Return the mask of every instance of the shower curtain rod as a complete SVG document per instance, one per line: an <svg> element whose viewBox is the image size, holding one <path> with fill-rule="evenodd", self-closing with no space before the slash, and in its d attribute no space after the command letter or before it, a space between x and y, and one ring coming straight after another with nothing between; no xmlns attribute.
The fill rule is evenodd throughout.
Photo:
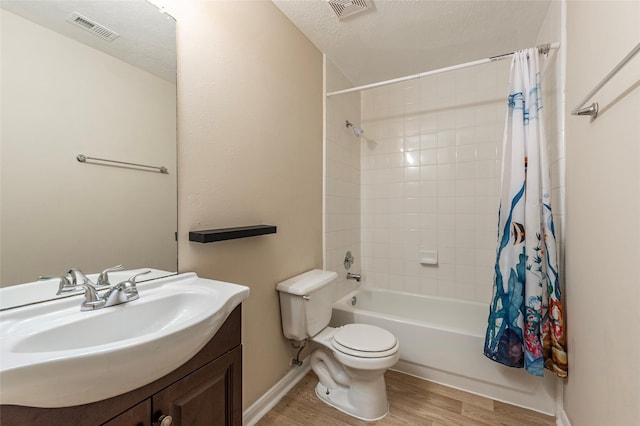
<svg viewBox="0 0 640 426"><path fill-rule="evenodd" d="M474 66L506 59L514 55L515 52L508 53L457 65L419 73L407 76L369 84L342 90L326 93L327 97L374 88L380 87L396 83L429 76L441 73L457 70ZM559 41L554 43L549 43L537 46L538 50L542 53L548 53L550 49L558 49L560 45Z"/></svg>

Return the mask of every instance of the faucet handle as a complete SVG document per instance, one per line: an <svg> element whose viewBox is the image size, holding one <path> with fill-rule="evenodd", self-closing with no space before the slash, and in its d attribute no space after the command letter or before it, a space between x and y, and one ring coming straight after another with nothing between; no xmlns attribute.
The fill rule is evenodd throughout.
<svg viewBox="0 0 640 426"><path fill-rule="evenodd" d="M84 296L84 300L81 305L81 311L94 310L103 307L105 303L105 301L101 299L94 285L87 279L84 283L76 285L77 287L85 290Z"/></svg>
<svg viewBox="0 0 640 426"><path fill-rule="evenodd" d="M151 270L148 270L140 272L136 274L135 274L129 278L126 282L129 283L134 286L138 283L136 283L136 278L141 275L145 275L146 274L151 273Z"/></svg>
<svg viewBox="0 0 640 426"><path fill-rule="evenodd" d="M355 260L355 259L352 254L351 251L347 251L345 255L345 257L343 263L346 270L350 269Z"/></svg>
<svg viewBox="0 0 640 426"><path fill-rule="evenodd" d="M128 279L116 285L116 287L122 288L129 296L132 301L131 297L135 296L137 298L138 295L136 279L138 276L147 274L151 272L151 270L146 270L133 275Z"/></svg>
<svg viewBox="0 0 640 426"><path fill-rule="evenodd" d="M136 278L140 275L146 274L151 272L149 269L131 276L128 280L119 283L112 287L103 295L104 307L112 306L139 299L139 295L136 284Z"/></svg>
<svg viewBox="0 0 640 426"><path fill-rule="evenodd" d="M71 283L73 286L77 286L91 284L93 287L94 285L89 279L83 272L76 268L71 268L68 273L68 276L72 277L71 278Z"/></svg>
<svg viewBox="0 0 640 426"><path fill-rule="evenodd" d="M38 276L38 281L48 280L53 279L58 279L59 281L58 289L55 295L61 295L67 293L73 292L79 290L75 284L74 286L70 280L69 281L69 276Z"/></svg>
<svg viewBox="0 0 640 426"><path fill-rule="evenodd" d="M99 287L106 286L110 286L110 284L108 274L109 272L116 271L124 269L124 265L118 265L116 266L110 267L106 269L100 273L97 279L97 286Z"/></svg>
<svg viewBox="0 0 640 426"><path fill-rule="evenodd" d="M94 283L81 271L76 268L71 268L68 273L71 278L71 282L72 286L85 290L84 296L85 298L81 305L81 311L96 309L100 307L104 304L104 301L100 299Z"/></svg>

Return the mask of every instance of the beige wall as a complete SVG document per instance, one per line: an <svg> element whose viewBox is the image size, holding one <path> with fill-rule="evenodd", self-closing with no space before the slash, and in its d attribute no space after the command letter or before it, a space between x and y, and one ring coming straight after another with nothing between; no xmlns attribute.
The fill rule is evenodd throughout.
<svg viewBox="0 0 640 426"><path fill-rule="evenodd" d="M196 271L200 276L245 284L251 288L251 295L243 305L244 383L244 405L245 409L290 371L289 362L294 353L282 335L276 283L310 269L322 267L322 55L281 13L270 1L217 2L193 0L181 3L177 12L178 28L179 228L179 270ZM278 234L207 244L187 242L188 230L249 225L272 224L278 227Z"/></svg>
<svg viewBox="0 0 640 426"><path fill-rule="evenodd" d="M640 40L640 2L603 2L569 1L567 11L566 139L567 143L566 290L568 329L569 378L565 388L564 408L572 425L581 426L602 425L623 426L640 424L640 280L637 268L640 255L640 90L637 79L640 74L640 56L636 58L593 99L600 103L601 114L596 120L567 114Z"/></svg>
<svg viewBox="0 0 640 426"><path fill-rule="evenodd" d="M2 105L1 120L1 217L2 231L1 284L6 285L33 281L40 275L62 275L71 267L78 267L87 273L100 271L109 266L124 264L129 269L149 267L172 271L176 270L176 201L175 138L176 92L175 85L117 59L2 9L1 40ZM122 168L82 164L74 158L81 153L89 156L156 165L166 165L170 171L168 175Z"/></svg>

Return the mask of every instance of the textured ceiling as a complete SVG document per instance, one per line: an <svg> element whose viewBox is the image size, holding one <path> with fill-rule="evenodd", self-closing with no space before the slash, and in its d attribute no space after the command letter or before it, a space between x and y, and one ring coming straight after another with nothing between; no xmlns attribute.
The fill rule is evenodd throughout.
<svg viewBox="0 0 640 426"><path fill-rule="evenodd" d="M367 0L370 9L342 20L338 19L326 0L272 0L276 5L345 75L355 86L399 77L497 55L533 46L551 0L468 1L458 0Z"/></svg>
<svg viewBox="0 0 640 426"><path fill-rule="evenodd" d="M1 0L0 7L50 29L108 54L169 81L176 82L176 74L175 21L166 15L159 13L158 9L145 0L123 0L117 1L91 0ZM110 43L65 21L72 12L76 12L120 34L120 37Z"/></svg>

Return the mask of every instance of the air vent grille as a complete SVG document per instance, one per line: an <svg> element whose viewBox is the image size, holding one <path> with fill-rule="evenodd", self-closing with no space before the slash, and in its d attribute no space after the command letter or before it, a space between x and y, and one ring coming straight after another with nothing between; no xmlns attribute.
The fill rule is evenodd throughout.
<svg viewBox="0 0 640 426"><path fill-rule="evenodd" d="M343 19L347 17L367 10L369 6L365 0L327 0L332 9L338 17L339 19Z"/></svg>
<svg viewBox="0 0 640 426"><path fill-rule="evenodd" d="M109 29L106 27L76 12L74 12L66 18L66 21L95 35L103 39L108 41L112 41L119 37L118 33Z"/></svg>

